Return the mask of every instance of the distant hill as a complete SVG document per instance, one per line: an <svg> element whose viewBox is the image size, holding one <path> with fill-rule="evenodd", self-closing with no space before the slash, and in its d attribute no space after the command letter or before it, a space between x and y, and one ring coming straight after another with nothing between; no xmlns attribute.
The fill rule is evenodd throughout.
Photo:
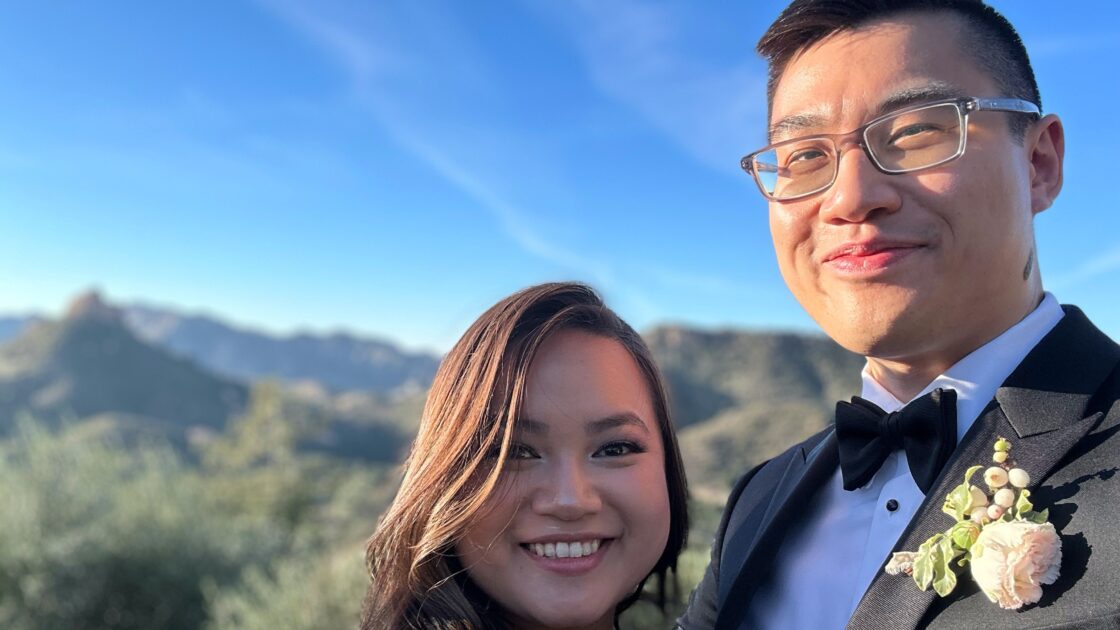
<svg viewBox="0 0 1120 630"><path fill-rule="evenodd" d="M430 354L405 352L391 343L342 333L326 335L299 334L286 337L279 337L235 327L212 317L179 314L173 311L145 306L129 306L122 309L124 321L138 337L196 362L217 374L247 382L269 377L286 381L314 381L333 391L360 390L385 393L424 390L430 384L440 359Z"/></svg>
<svg viewBox="0 0 1120 630"><path fill-rule="evenodd" d="M0 316L0 344L16 336L25 326L35 318L26 317Z"/></svg>
<svg viewBox="0 0 1120 630"><path fill-rule="evenodd" d="M83 434L167 435L177 445L189 426L221 428L232 415L267 418L277 414L266 403L252 409L245 383L275 378L285 383L282 399L300 402L316 420L299 430L299 449L323 452L343 457L384 461L398 457L416 430L426 389L439 362L435 356L405 353L389 343L345 335L276 337L231 326L217 319L140 306L113 309L92 294L79 299L69 315L59 322L23 323L23 333L0 346L0 434L17 410L96 419ZM734 330L712 331L665 325L644 334L669 384L673 411L695 495L719 502L734 478L744 471L830 423L835 402L857 393L863 360L823 336ZM9 331L19 318L7 318Z"/></svg>
<svg viewBox="0 0 1120 630"><path fill-rule="evenodd" d="M213 374L195 362L137 338L125 321L125 312L105 303L97 293L86 293L74 301L65 317L58 322L38 321L27 325L15 338L0 346L0 437L7 433L20 413L28 412L49 425L67 424L67 435L75 439L109 439L118 443L165 442L187 453L218 438L231 424L239 426L235 433L251 441L276 439L276 435L290 435L290 448L367 461L396 461L416 424L410 417L419 404L420 392L387 394L356 392L335 394L314 383L306 382L281 388L275 383L260 384L251 398L247 385ZM252 426L259 434L245 434L245 426Z"/></svg>
<svg viewBox="0 0 1120 630"><path fill-rule="evenodd" d="M678 326L657 328L644 335L669 384L680 441L693 487L710 486L715 494L723 493L736 476L831 422L836 401L858 394L862 358L845 350L826 337L799 334L732 331L703 331Z"/></svg>
<svg viewBox="0 0 1120 630"><path fill-rule="evenodd" d="M138 340L124 324L120 312L106 305L93 293L75 302L66 317L57 322L41 321L27 327L15 338L0 346L0 433L5 430L20 411L28 411L48 421L64 417L79 419L110 413L135 418L157 419L183 431L199 427L222 429L229 417L243 408L247 397L246 386L211 375L188 359L178 358Z"/></svg>

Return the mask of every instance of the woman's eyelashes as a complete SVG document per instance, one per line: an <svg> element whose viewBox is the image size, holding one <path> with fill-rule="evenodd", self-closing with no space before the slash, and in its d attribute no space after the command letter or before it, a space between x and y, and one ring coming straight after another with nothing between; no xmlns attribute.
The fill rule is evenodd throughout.
<svg viewBox="0 0 1120 630"><path fill-rule="evenodd" d="M645 446L639 442L631 440L614 440L603 445L594 452L592 457L605 457L614 458L646 452Z"/></svg>
<svg viewBox="0 0 1120 630"><path fill-rule="evenodd" d="M522 443L513 442L509 445L506 456L506 460L522 460L540 458L539 454L531 447ZM497 459L501 457L501 445L496 445L489 449L486 454L487 459Z"/></svg>
<svg viewBox="0 0 1120 630"><path fill-rule="evenodd" d="M648 450L643 442L632 439L614 439L592 448L589 453L591 458L620 458L636 454L644 453ZM540 459L544 456L541 451L528 444L520 442L514 442L509 445L506 458L507 461L519 461ZM499 450L493 449L490 454L493 458L498 456ZM548 454L546 449L543 453Z"/></svg>
<svg viewBox="0 0 1120 630"><path fill-rule="evenodd" d="M509 459L516 460L535 459L540 457L538 453L531 447L525 444L519 443L512 443L510 446L507 457Z"/></svg>

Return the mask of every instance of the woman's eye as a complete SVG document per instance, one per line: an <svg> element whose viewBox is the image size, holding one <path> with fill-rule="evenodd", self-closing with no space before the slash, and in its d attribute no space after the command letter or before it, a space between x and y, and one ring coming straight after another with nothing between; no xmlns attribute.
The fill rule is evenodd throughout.
<svg viewBox="0 0 1120 630"><path fill-rule="evenodd" d="M514 443L516 444L511 444L508 454L508 459L515 460L534 459L540 456L528 445Z"/></svg>
<svg viewBox="0 0 1120 630"><path fill-rule="evenodd" d="M641 445L634 442L626 441L616 441L604 445L597 450L592 457L621 457L627 455L644 452L645 450Z"/></svg>

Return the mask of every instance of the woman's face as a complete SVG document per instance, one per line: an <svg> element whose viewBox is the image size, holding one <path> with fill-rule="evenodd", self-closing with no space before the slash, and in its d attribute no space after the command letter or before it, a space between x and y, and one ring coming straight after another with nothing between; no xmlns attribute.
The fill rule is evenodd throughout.
<svg viewBox="0 0 1120 630"><path fill-rule="evenodd" d="M454 549L474 582L504 609L516 628L611 628L614 608L650 573L666 546L671 521L662 443L649 389L635 361L619 342L572 329L554 334L542 345L528 373L524 406L499 488Z"/></svg>

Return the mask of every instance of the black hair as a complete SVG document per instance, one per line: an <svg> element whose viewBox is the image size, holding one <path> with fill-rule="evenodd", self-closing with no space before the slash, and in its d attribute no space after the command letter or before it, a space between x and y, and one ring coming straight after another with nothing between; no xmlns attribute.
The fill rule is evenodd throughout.
<svg viewBox="0 0 1120 630"><path fill-rule="evenodd" d="M968 51L979 67L995 81L1003 93L998 96L1024 99L1042 107L1038 85L1023 42L1014 28L1006 18L981 0L793 0L770 26L757 45L758 51L769 63L768 102L771 108L776 86L789 61L798 53L837 32L858 28L871 22L906 12L949 12L961 18L966 28L963 35ZM1008 117L1013 137L1021 141L1034 115L1014 114Z"/></svg>

